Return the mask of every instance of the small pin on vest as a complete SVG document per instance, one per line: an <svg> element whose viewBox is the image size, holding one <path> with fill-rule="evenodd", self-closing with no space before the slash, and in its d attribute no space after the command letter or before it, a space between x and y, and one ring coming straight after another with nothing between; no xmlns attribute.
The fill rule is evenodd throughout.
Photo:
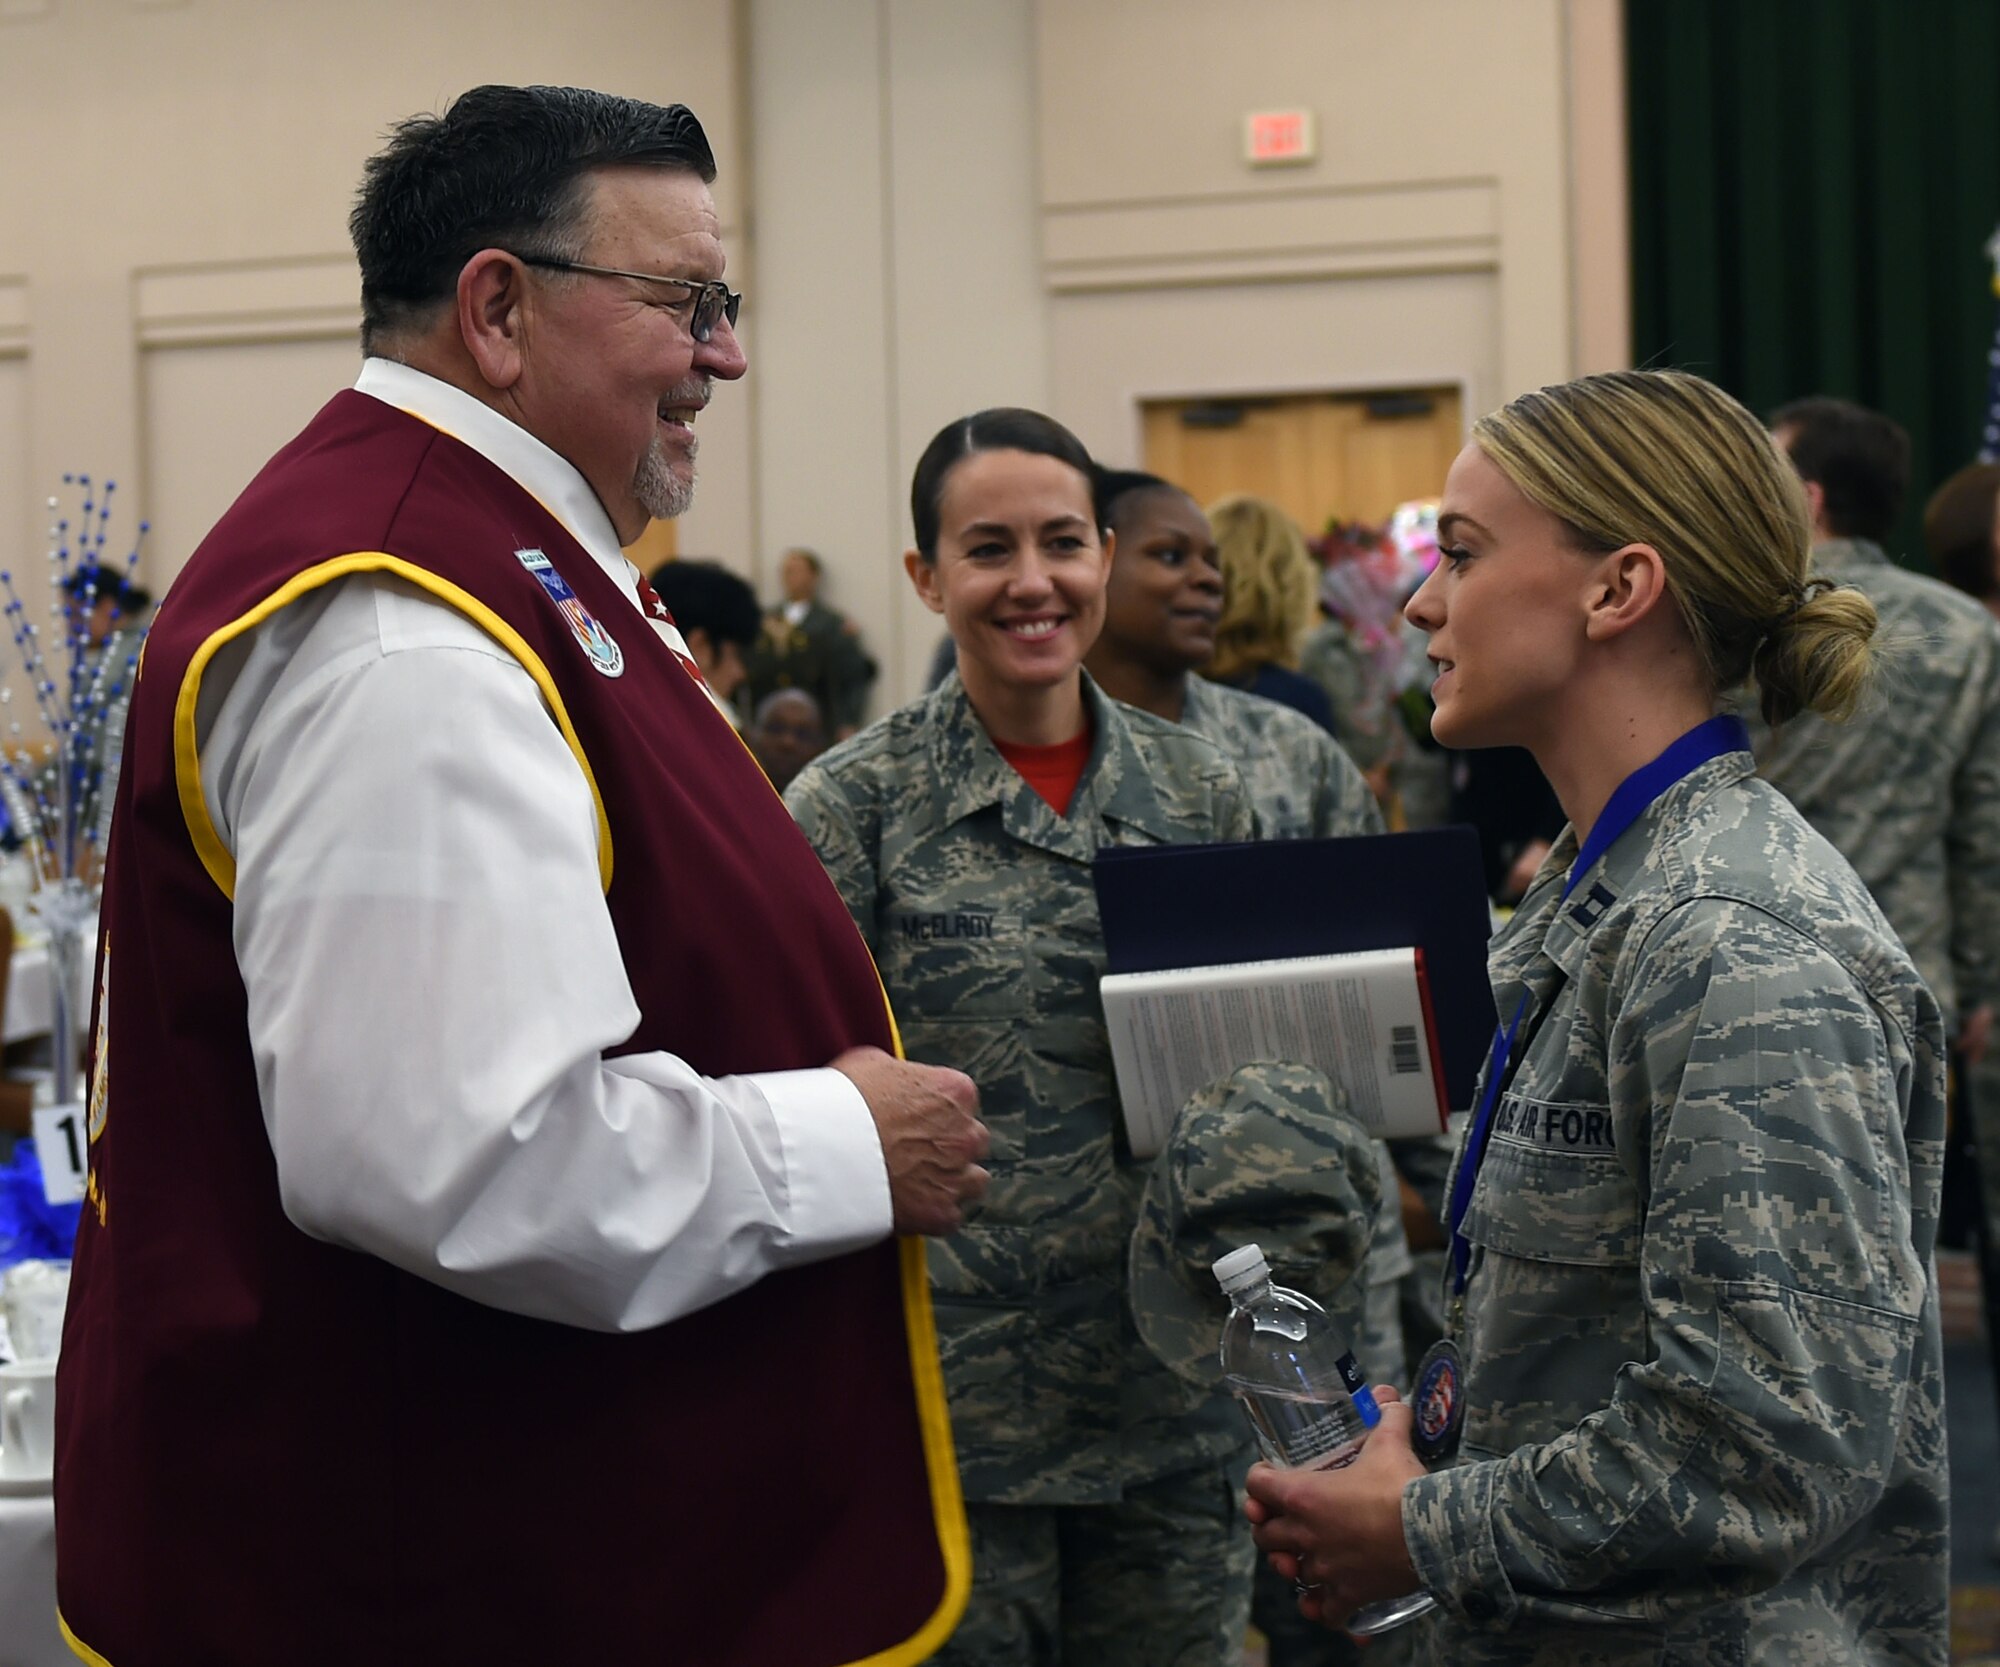
<svg viewBox="0 0 2000 1667"><path fill-rule="evenodd" d="M604 626L591 615L542 551L538 549L518 549L515 554L525 569L534 576L565 618L573 635L585 651L595 669L607 677L619 677L625 668L623 652Z"/></svg>

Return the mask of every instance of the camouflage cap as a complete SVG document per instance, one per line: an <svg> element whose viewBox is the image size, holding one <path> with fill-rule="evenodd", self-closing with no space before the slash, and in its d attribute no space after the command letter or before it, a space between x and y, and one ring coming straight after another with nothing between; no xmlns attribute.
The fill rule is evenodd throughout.
<svg viewBox="0 0 2000 1667"><path fill-rule="evenodd" d="M1361 1275L1382 1193L1373 1140L1348 1111L1341 1091L1316 1067L1264 1061L1246 1066L1189 1097L1148 1175L1129 1249L1129 1291L1136 1326L1147 1348L1187 1383L1210 1392L1221 1383L1217 1344L1230 1307L1210 1270L1217 1258L1247 1243L1261 1244L1276 1282L1301 1291L1326 1307L1350 1337L1358 1334L1365 1291Z"/></svg>

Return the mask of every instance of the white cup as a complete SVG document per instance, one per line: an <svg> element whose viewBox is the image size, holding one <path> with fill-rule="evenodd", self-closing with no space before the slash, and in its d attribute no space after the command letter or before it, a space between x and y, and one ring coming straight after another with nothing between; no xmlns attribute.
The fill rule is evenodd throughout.
<svg viewBox="0 0 2000 1667"><path fill-rule="evenodd" d="M0 1367L0 1480L32 1481L47 1480L53 1475L55 1440L55 1360L22 1360Z"/></svg>
<svg viewBox="0 0 2000 1667"><path fill-rule="evenodd" d="M31 1260L17 1263L0 1274L0 1311L5 1314L13 1355L22 1361L54 1359L59 1351L70 1276L70 1263L66 1260Z"/></svg>

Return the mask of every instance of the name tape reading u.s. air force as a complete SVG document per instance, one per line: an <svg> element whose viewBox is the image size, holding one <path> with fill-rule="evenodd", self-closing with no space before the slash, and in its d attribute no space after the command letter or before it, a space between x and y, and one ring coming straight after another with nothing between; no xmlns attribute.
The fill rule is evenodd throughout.
<svg viewBox="0 0 2000 1667"><path fill-rule="evenodd" d="M1611 1114L1607 1108L1543 1103L1531 1099L1503 1099L1494 1116L1493 1137L1521 1144L1561 1151L1612 1153L1616 1149Z"/></svg>

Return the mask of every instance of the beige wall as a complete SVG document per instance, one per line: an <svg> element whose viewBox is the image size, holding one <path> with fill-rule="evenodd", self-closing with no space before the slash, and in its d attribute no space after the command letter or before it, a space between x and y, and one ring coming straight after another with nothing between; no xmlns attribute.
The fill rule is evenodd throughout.
<svg viewBox="0 0 2000 1667"><path fill-rule="evenodd" d="M1569 373L1573 356L1564 0L1269 0L1231 10L1226 28L1206 0L1045 0L1040 10L1044 237L1054 313L1056 403L1088 428L1087 439L1124 461L1136 445L1136 398L1448 382L1464 387L1468 414ZM1295 107L1317 114L1320 154L1306 165L1254 170L1242 158L1241 120L1251 110Z"/></svg>
<svg viewBox="0 0 2000 1667"><path fill-rule="evenodd" d="M703 485L678 541L773 586L778 551L803 541L829 557L831 598L862 620L885 671L878 708L913 693L939 630L900 577L910 468L932 431L955 415L998 402L1051 408L1115 462L1137 457L1137 400L1152 395L1444 382L1462 385L1470 413L1528 386L1620 358L1624 277L1617 0L1261 0L1220 13L1206 0L456 0L309 5L260 0L5 0L0 14L0 339L0 561L33 569L43 549L41 500L66 468L115 475L157 522L146 576L165 579L249 474L353 368L354 276L343 224L360 165L389 123L484 79L573 81L696 106L710 130L751 376L719 393L702 423ZM1308 168L1254 173L1240 161L1240 119L1248 109L1295 104L1317 111L1322 157Z"/></svg>
<svg viewBox="0 0 2000 1667"><path fill-rule="evenodd" d="M1572 209L1571 220L1574 327L1572 376L1630 367L1632 361L1628 164L1622 0L1566 0Z"/></svg>
<svg viewBox="0 0 2000 1667"><path fill-rule="evenodd" d="M13 573L21 589L27 590L39 608L45 607L48 589L39 579L44 566L41 547L48 517L35 512L29 472L28 367L25 356L0 353L0 507L11 507L14 516L7 526L20 525L22 536L0 539L0 569ZM0 712L0 746L12 738L12 725L26 722L10 708L12 701L25 699L25 683L12 671L17 658L11 647L12 632L0 627L0 688L8 692L8 709Z"/></svg>
<svg viewBox="0 0 2000 1667"><path fill-rule="evenodd" d="M355 277L344 224L361 165L390 123L484 80L571 81L697 105L722 163L717 200L731 230L742 223L733 8L728 0L592 0L582 9L508 0L344 0L340 6L257 0L10 0L0 18L0 256L0 348L25 347L28 491L0 495L0 543L39 548L40 499L66 469L117 477L124 500L157 511L144 573L156 586L173 574L215 514L310 411L357 369ZM749 541L748 422L729 391L719 397L703 431L711 481L685 538L738 549ZM8 336L8 278L21 279L20 329Z"/></svg>
<svg viewBox="0 0 2000 1667"><path fill-rule="evenodd" d="M269 455L308 421L331 392L352 379L358 360L351 332L337 337L242 341L153 347L142 351L140 366L141 479L145 481L150 550L144 562L153 586L166 582Z"/></svg>
<svg viewBox="0 0 2000 1667"><path fill-rule="evenodd" d="M1029 0L749 0L751 178L756 210L756 308L761 332L753 358L761 573L771 579L778 551L795 542L818 547L828 564L828 599L861 620L883 671L875 705L883 710L916 692L942 627L912 596L899 559L909 540L908 479L924 446L946 421L988 405L1048 403L1048 321L1037 250L1033 15Z"/></svg>

